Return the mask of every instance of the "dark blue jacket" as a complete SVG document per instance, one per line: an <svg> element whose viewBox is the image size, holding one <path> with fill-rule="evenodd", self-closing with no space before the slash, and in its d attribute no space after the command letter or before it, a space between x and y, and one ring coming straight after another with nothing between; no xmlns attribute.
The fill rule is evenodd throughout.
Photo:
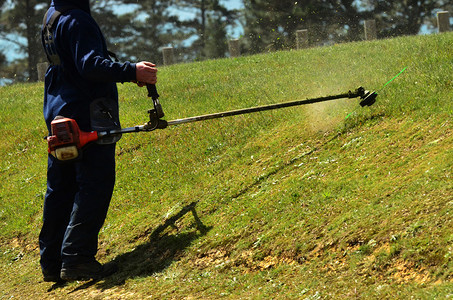
<svg viewBox="0 0 453 300"><path fill-rule="evenodd" d="M97 98L108 97L113 100L113 105L118 107L118 94L116 82L128 82L136 79L136 73L135 64L129 62L123 63L117 63L112 61L108 54L105 39L99 27L90 14L89 0L53 0L48 15L48 21L55 9L71 6L78 7L62 14L54 26L54 34L56 49L61 61L60 65L50 66L45 76L44 116L50 132L50 122L58 115L75 119L83 131L92 131L90 120L90 103Z"/></svg>

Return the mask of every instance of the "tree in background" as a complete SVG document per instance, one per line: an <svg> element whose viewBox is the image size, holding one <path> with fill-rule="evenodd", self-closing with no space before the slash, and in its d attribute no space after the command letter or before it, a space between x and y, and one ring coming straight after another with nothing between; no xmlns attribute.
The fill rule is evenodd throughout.
<svg viewBox="0 0 453 300"><path fill-rule="evenodd" d="M120 2L126 5L132 5L133 11L123 15L117 16L119 22L105 27L107 38L114 46L112 50L117 51L124 57L128 59L153 61L159 64L162 62L161 48L167 46L174 44L179 44L184 37L182 33L176 30L181 26L178 17L170 15L169 8L173 3L172 1L161 1L151 0L145 1L125 0ZM111 1L108 1L110 7Z"/></svg>
<svg viewBox="0 0 453 300"><path fill-rule="evenodd" d="M255 53L270 50L276 50L294 47L296 29L309 29L310 39L313 44L321 45L328 43L344 41L351 41L363 39L363 21L369 19L376 19L378 26L379 37L386 37L419 33L422 25L427 23L432 25L433 19L433 11L437 9L445 9L450 3L446 0L408 0L400 1L366 0L357 1L353 0L310 0L300 1L278 0L271 1L255 0L244 0L245 12L245 24L244 28L246 44L244 51Z"/></svg>
<svg viewBox="0 0 453 300"><path fill-rule="evenodd" d="M369 17L373 14L361 8L359 1L349 0L315 0L296 1L284 0L274 1L252 0L244 0L245 10L245 37L248 41L245 50L254 53L261 52L267 50L276 50L295 47L295 32L299 29L305 29L309 28L309 38L313 44L321 45L334 42L358 40L357 39L361 31L360 22Z"/></svg>
<svg viewBox="0 0 453 300"><path fill-rule="evenodd" d="M245 33L242 52L255 53L271 50L295 48L295 30L309 28L311 44L320 45L336 42L363 40L363 21L367 19L376 19L379 38L418 33L423 24L435 30L436 18L435 13L440 10L453 10L452 0L411 0L395 1L373 0L274 0L270 1L258 0L243 0L245 8L242 12L229 9L219 0L170 0L166 1L148 0L99 0L93 2L92 13L105 34L109 49L117 53L122 60L149 60L160 64L162 60L161 48L167 46L175 47L181 61L223 57L227 51L227 26L235 24L241 14ZM5 40L17 45L24 57L2 67L2 76L14 76L14 81L37 80L36 64L46 59L41 47L40 33L43 16L51 0L0 0L0 40ZM127 8L127 13L120 13L118 7Z"/></svg>
<svg viewBox="0 0 453 300"><path fill-rule="evenodd" d="M12 0L10 1L4 1L0 2L2 8L0 18L2 26L2 30L0 34L1 38L17 45L26 58L25 76L29 81L37 81L37 64L44 55L41 47L40 32L43 16L48 6L48 1L30 0ZM24 43L19 37L26 38ZM10 36L15 36L18 38L10 38Z"/></svg>
<svg viewBox="0 0 453 300"><path fill-rule="evenodd" d="M105 36L109 50L115 53L122 60L129 60L130 53L126 52L124 44L129 45L133 39L135 34L131 20L133 17L129 14L125 14L118 16L115 12L116 8L123 4L123 1L100 0L102 1L96 1L91 8L91 14L101 28L102 31Z"/></svg>
<svg viewBox="0 0 453 300"><path fill-rule="evenodd" d="M222 16L215 15L208 18L207 25L205 32L205 40L204 53L206 57L211 58L223 58L228 50L228 45L226 27L227 24L222 20Z"/></svg>
<svg viewBox="0 0 453 300"><path fill-rule="evenodd" d="M177 36L168 34L169 23L167 9L171 1L144 1L139 4L133 0L101 0L93 2L92 13L105 34L109 49L118 53L121 59L139 59L157 61L161 60L159 48L172 42ZM50 0L0 0L0 39L15 44L27 60L19 59L6 68L2 68L9 78L14 75L14 81L37 81L37 63L45 61L45 55L42 49L40 35L43 17L50 4ZM121 5L129 5L138 10L118 16L114 10Z"/></svg>
<svg viewBox="0 0 453 300"><path fill-rule="evenodd" d="M188 17L180 22L179 24L185 33L187 37L192 39L192 43L185 49L187 58L190 59L199 59L219 57L224 56L227 50L227 39L226 26L231 25L236 21L239 11L226 8L219 0L174 0L174 8L187 13L187 15L191 15L194 17Z"/></svg>
<svg viewBox="0 0 453 300"><path fill-rule="evenodd" d="M147 60L162 64L162 47L170 46L174 47L179 55L175 58L183 61L224 56L227 50L226 31L226 26L234 22L236 11L230 10L219 4L219 0L176 0L162 1L150 0L146 1L126 0L110 1L110 0L97 1L93 7L92 12L105 34L110 49L117 54L122 60ZM125 5L130 8L127 14L116 15L113 8Z"/></svg>
<svg viewBox="0 0 453 300"><path fill-rule="evenodd" d="M302 24L307 21L310 12L315 12L315 7L311 0L300 2L292 0L267 1L259 0L244 0L244 5L245 9L244 13L245 25L244 32L247 43L246 48L246 52L257 53L271 49L275 50L282 49L286 47L291 47L294 43L294 39L291 34Z"/></svg>
<svg viewBox="0 0 453 300"><path fill-rule="evenodd" d="M436 10L446 9L450 2L451 1L439 0L426 0L422 1L418 0L391 1L375 0L365 0L362 5L366 5L374 14L379 27L380 37L390 37L402 35L413 35L419 33L422 25L426 24L431 26L435 21L433 18L433 12Z"/></svg>
<svg viewBox="0 0 453 300"><path fill-rule="evenodd" d="M327 33L327 37L331 42L353 41L360 40L363 33L363 21L367 19L373 18L373 14L374 13L362 8L361 1L349 0L323 0L324 3L328 12L328 22L324 23Z"/></svg>
<svg viewBox="0 0 453 300"><path fill-rule="evenodd" d="M3 53L0 53L0 80L2 80L4 78L9 77L6 70L6 66L7 62L6 57Z"/></svg>
<svg viewBox="0 0 453 300"><path fill-rule="evenodd" d="M99 1L92 11L106 35L111 50L118 53L122 59L147 60L160 64L162 60L161 47L171 46L175 48L179 55L176 59L185 60L190 60L208 57L219 57L224 56L227 48L226 43L226 26L234 21L233 12L220 5L218 0L203 0L199 1L191 0L177 0L161 1L151 0L138 2L134 0L122 0L117 4L129 5L131 12L115 17L112 8L112 1ZM185 14L189 17L181 17ZM114 18L114 22L108 21Z"/></svg>
<svg viewBox="0 0 453 300"><path fill-rule="evenodd" d="M299 29L305 29L309 28L310 40L316 44L323 44L342 35L344 36L348 33L345 29L345 23L351 24L350 27L355 29L359 18L355 2L354 0L307 0L301 1L283 0L275 1L253 0L244 0L245 36L247 42L245 50L252 53L257 53L268 50L276 50L294 48L295 44L295 32Z"/></svg>

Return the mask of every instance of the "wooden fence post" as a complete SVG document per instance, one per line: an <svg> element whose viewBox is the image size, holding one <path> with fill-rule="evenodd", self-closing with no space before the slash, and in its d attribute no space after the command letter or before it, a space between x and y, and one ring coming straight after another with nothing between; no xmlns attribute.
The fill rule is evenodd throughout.
<svg viewBox="0 0 453 300"><path fill-rule="evenodd" d="M240 50L239 39L232 39L234 40L230 40L228 44L229 44L229 49L230 57L239 57L241 55Z"/></svg>
<svg viewBox="0 0 453 300"><path fill-rule="evenodd" d="M364 26L365 36L365 40L372 40L377 39L376 21L374 20L365 20Z"/></svg>
<svg viewBox="0 0 453 300"><path fill-rule="evenodd" d="M47 62L37 63L38 80L39 81L43 82L45 80L45 76L47 69L49 65L49 63Z"/></svg>
<svg viewBox="0 0 453 300"><path fill-rule="evenodd" d="M450 15L448 11L440 11L442 12L438 12L437 15L438 29L439 33L446 32L450 31Z"/></svg>
<svg viewBox="0 0 453 300"><path fill-rule="evenodd" d="M307 48L309 47L308 30L306 29L302 29L304 30L297 30L296 33L297 50L302 49Z"/></svg>
<svg viewBox="0 0 453 300"><path fill-rule="evenodd" d="M165 47L162 49L163 57L163 64L166 65L170 65L174 63L174 52L173 47Z"/></svg>

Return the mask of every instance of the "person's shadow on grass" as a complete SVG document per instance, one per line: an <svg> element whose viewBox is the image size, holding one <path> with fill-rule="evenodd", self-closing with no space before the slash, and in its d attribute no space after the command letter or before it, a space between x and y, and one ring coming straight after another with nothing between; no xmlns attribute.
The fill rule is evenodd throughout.
<svg viewBox="0 0 453 300"><path fill-rule="evenodd" d="M173 262L179 260L184 250L191 245L193 241L206 234L212 227L206 227L198 217L195 208L197 202L193 202L185 207L179 212L166 220L164 224L160 225L149 234L148 242L140 245L130 252L117 256L114 260L119 266L119 272L97 282L92 280L83 284L72 291L70 293L85 289L93 285L98 283L98 288L102 290L106 290L116 286L123 285L128 278L147 277L153 274L162 272ZM164 230L170 226L174 226L175 222L191 211L195 221L196 228L191 232L178 234L161 234Z"/></svg>

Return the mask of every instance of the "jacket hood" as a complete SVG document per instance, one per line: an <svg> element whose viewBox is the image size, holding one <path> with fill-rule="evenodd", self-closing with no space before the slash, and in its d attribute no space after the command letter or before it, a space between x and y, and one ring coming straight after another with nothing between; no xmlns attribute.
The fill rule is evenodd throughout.
<svg viewBox="0 0 453 300"><path fill-rule="evenodd" d="M52 5L57 9L61 7L74 6L81 9L89 14L91 14L90 11L90 1L88 0L52 0Z"/></svg>

